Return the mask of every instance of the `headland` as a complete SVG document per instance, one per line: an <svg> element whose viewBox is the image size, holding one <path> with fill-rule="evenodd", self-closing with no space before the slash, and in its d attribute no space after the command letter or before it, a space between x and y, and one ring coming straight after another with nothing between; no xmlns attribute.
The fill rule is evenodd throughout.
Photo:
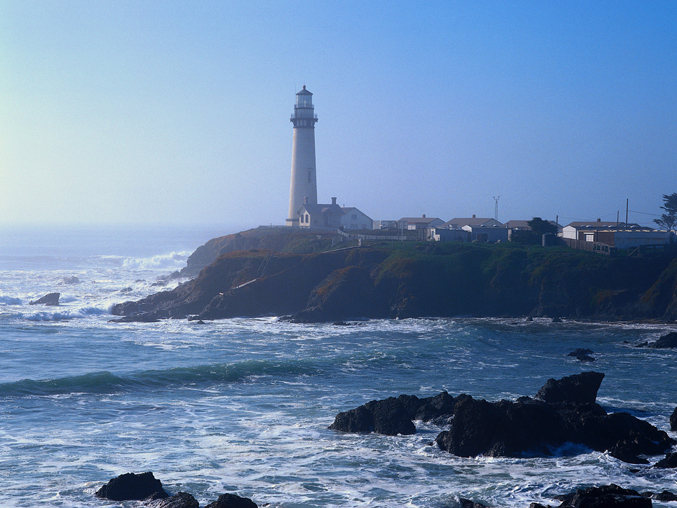
<svg viewBox="0 0 677 508"><path fill-rule="evenodd" d="M289 228L258 228L213 239L198 248L188 259L187 267L172 277L194 277L172 290L157 293L135 302L126 302L114 306L113 313L126 321L151 321L168 318L215 319L271 315L286 316L297 322L321 322L365 318L455 317L541 317L607 320L652 320L669 323L677 320L677 254L666 252L642 257L608 256L562 247L523 246L510 243L486 244L451 242L374 241L358 243L325 231L301 231Z"/></svg>

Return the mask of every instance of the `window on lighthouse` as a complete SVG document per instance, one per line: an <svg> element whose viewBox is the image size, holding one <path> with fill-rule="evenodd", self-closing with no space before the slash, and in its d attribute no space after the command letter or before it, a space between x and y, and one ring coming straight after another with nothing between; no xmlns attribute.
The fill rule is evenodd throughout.
<svg viewBox="0 0 677 508"><path fill-rule="evenodd" d="M308 170L308 182L312 182L312 174L311 170Z"/></svg>
<svg viewBox="0 0 677 508"><path fill-rule="evenodd" d="M312 107L312 100L310 95L299 95L298 94L297 99L298 97L297 106L303 108Z"/></svg>

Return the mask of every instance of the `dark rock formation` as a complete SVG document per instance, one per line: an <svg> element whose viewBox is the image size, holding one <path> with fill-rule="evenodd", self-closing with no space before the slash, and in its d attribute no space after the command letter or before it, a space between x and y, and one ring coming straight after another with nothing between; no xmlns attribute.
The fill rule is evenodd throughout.
<svg viewBox="0 0 677 508"><path fill-rule="evenodd" d="M139 312L137 313L133 313L129 315L124 316L118 319L112 319L108 321L112 322L116 322L120 323L129 322L144 322L149 323L161 321L160 320L156 313L150 312Z"/></svg>
<svg viewBox="0 0 677 508"><path fill-rule="evenodd" d="M663 490L663 491L659 493L647 492L642 493L642 496L647 498L654 499L658 501L677 501L677 495L667 490Z"/></svg>
<svg viewBox="0 0 677 508"><path fill-rule="evenodd" d="M369 402L355 409L339 413L336 417L334 423L328 428L345 432L374 432L387 435L404 435L413 434L417 431L412 420L418 420L429 421L441 418L448 418L453 415L454 407L454 399L445 391L435 396L421 399L413 395L403 395L382 400Z"/></svg>
<svg viewBox="0 0 677 508"><path fill-rule="evenodd" d="M204 508L259 508L252 500L232 494L227 493L222 495L214 502L209 504Z"/></svg>
<svg viewBox="0 0 677 508"><path fill-rule="evenodd" d="M199 508L199 503L191 494L183 492L178 492L178 493L163 499L152 500L146 503L150 508Z"/></svg>
<svg viewBox="0 0 677 508"><path fill-rule="evenodd" d="M55 293L50 293L34 301L30 301L28 305L37 305L54 306L58 306L59 304L60 293L54 292Z"/></svg>
<svg viewBox="0 0 677 508"><path fill-rule="evenodd" d="M670 417L670 421L671 431L677 431L677 407L673 412Z"/></svg>
<svg viewBox="0 0 677 508"><path fill-rule="evenodd" d="M391 397L384 400L377 401L375 400L357 408L337 415L334 422L329 428L335 430L339 430L347 432L374 432L387 435L407 435L416 433L416 429L404 404L396 398Z"/></svg>
<svg viewBox="0 0 677 508"><path fill-rule="evenodd" d="M117 501L130 500L143 500L153 495L157 498L163 499L169 497L162 487L160 480L156 479L152 472L140 473L142 474L128 473L124 474L112 479L98 490L95 495L98 497Z"/></svg>
<svg viewBox="0 0 677 508"><path fill-rule="evenodd" d="M483 454L489 456L508 456L551 455L555 449L569 442L582 444L596 451L606 451L623 462L641 464L649 462L639 455L657 455L666 452L675 442L665 432L660 431L650 424L627 413L609 414L594 401L604 374L587 372L557 380L551 379L538 391L540 400L522 396L516 402L507 401L491 402L476 399L464 394L454 398L444 391L435 397L421 399L411 394L367 403L352 410L339 413L329 429L347 432L374 432L387 435L412 434L416 431L412 420L448 420L452 416L450 429L439 434L435 440L440 448L456 455L468 457Z"/></svg>
<svg viewBox="0 0 677 508"><path fill-rule="evenodd" d="M605 374L593 372L584 372L584 373L563 378L561 380L549 379L536 395L536 399L551 403L563 402L584 403L594 403L596 400L597 393Z"/></svg>
<svg viewBox="0 0 677 508"><path fill-rule="evenodd" d="M584 362L591 362L595 361L595 358L589 355L593 354L593 351L589 349L578 348L567 355L578 359L579 361Z"/></svg>
<svg viewBox="0 0 677 508"><path fill-rule="evenodd" d="M661 468L677 468L677 453L668 453L666 456L655 464L654 467Z"/></svg>
<svg viewBox="0 0 677 508"><path fill-rule="evenodd" d="M578 490L565 498L558 508L651 508L652 505L651 500L642 496L636 491L628 489L624 489L616 485L612 484L607 486L593 487Z"/></svg>
<svg viewBox="0 0 677 508"><path fill-rule="evenodd" d="M459 504L460 508L489 508L485 505L479 502L463 498L459 498Z"/></svg>
<svg viewBox="0 0 677 508"><path fill-rule="evenodd" d="M539 392L544 401L523 397L514 402L504 401L491 403L465 396L458 396L450 430L440 433L436 439L440 448L460 456L474 456L478 455L501 456L550 455L554 449L568 442L579 443L598 451L609 451L612 456L629 463L647 463L640 455L656 455L665 452L675 442L664 432L626 413L607 414L594 400L603 375L598 373L583 373L559 381L549 380Z"/></svg>
<svg viewBox="0 0 677 508"><path fill-rule="evenodd" d="M672 332L662 336L655 342L649 345L649 347L654 348L677 348L677 332Z"/></svg>

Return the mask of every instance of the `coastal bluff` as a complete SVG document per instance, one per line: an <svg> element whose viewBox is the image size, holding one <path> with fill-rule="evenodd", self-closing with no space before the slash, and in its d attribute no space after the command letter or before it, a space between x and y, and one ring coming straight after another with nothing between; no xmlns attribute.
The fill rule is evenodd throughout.
<svg viewBox="0 0 677 508"><path fill-rule="evenodd" d="M323 322L362 318L451 317L457 316L502 317L534 316L603 319L651 319L667 322L677 321L677 257L673 254L659 254L648 257L611 257L560 247L527 247L507 243L493 245L461 243L403 242L377 242L361 247L338 244L332 249L332 234L271 229L267 231L253 230L211 240L193 252L186 268L175 276L188 277L199 269L198 275L172 290L159 292L138 301L119 303L111 311L125 321L151 321L168 318L216 319L270 315L285 316L296 322Z"/></svg>

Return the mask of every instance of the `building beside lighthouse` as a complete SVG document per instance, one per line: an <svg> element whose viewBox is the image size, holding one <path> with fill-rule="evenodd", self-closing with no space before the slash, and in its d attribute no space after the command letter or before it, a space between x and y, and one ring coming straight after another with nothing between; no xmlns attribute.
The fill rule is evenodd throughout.
<svg viewBox="0 0 677 508"><path fill-rule="evenodd" d="M296 103L290 120L293 124L293 138L291 172L290 193L288 217L285 222L289 226L300 227L300 210L303 205L317 205L316 159L315 154L315 123L319 120L314 112L314 107L312 103L312 94L304 85L302 90L296 94Z"/></svg>

